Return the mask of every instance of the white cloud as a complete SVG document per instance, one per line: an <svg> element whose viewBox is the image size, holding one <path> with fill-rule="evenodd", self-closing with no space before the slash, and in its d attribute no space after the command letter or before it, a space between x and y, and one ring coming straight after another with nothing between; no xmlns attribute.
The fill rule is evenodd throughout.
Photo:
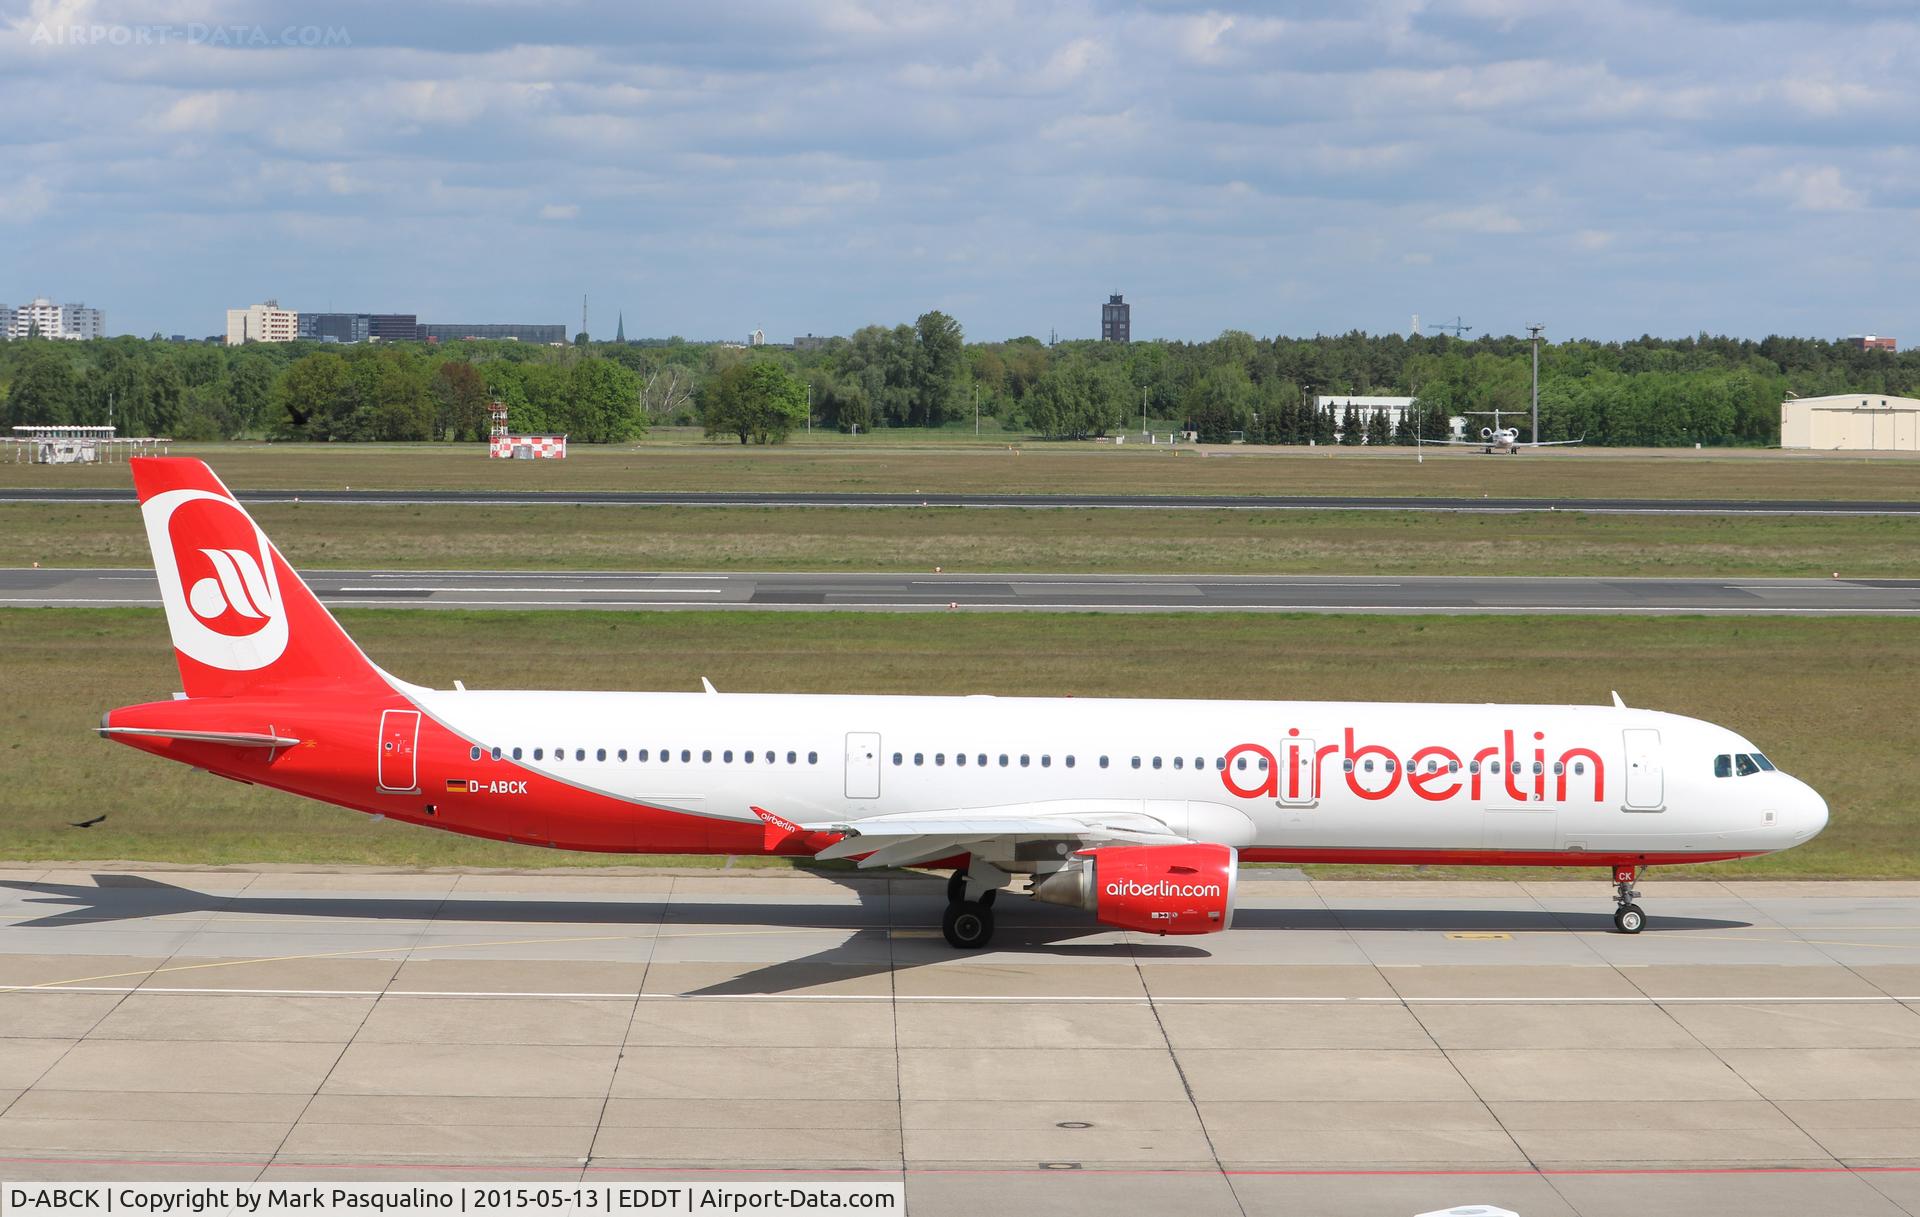
<svg viewBox="0 0 1920 1217"><path fill-rule="evenodd" d="M20 224L29 222L46 213L51 205L53 196L44 179L38 176L28 176L0 186L0 222Z"/></svg>
<svg viewBox="0 0 1920 1217"><path fill-rule="evenodd" d="M1767 189L1788 199L1791 207L1797 210L1820 212L1853 211L1865 206L1865 195L1846 184L1839 169L1833 165L1814 168L1794 168L1781 171L1767 183Z"/></svg>
<svg viewBox="0 0 1920 1217"><path fill-rule="evenodd" d="M1428 218L1426 224L1429 228L1487 235L1500 235L1521 233L1525 228L1523 223L1509 211L1496 205L1480 205L1442 212Z"/></svg>
<svg viewBox="0 0 1920 1217"><path fill-rule="evenodd" d="M576 204L565 204L549 203L542 206L539 213L541 219L555 221L570 221L578 218L581 208Z"/></svg>

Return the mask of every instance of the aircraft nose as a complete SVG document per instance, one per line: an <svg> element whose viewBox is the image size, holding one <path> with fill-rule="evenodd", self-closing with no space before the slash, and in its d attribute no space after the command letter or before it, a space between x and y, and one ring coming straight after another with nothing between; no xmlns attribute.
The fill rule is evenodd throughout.
<svg viewBox="0 0 1920 1217"><path fill-rule="evenodd" d="M1803 782L1799 782L1801 796L1796 800L1795 829L1796 835L1802 840L1811 839L1826 828L1829 818L1829 809L1823 797Z"/></svg>

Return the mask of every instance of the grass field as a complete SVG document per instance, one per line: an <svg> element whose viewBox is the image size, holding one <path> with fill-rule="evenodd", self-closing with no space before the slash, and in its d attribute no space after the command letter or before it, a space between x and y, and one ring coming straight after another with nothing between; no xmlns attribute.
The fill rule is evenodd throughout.
<svg viewBox="0 0 1920 1217"><path fill-rule="evenodd" d="M309 503L257 505L251 511L296 565L303 568L726 570L1025 572L1424 574L1665 576L1909 576L1920 574L1920 517L1625 516L1572 513L1488 515L1406 512L1240 512L1052 510L367 506ZM149 567L146 537L131 505L0 504L0 565Z"/></svg>
<svg viewBox="0 0 1920 1217"><path fill-rule="evenodd" d="M472 687L696 688L703 674L724 690L914 692L1252 698L1324 698L1603 703L1616 687L1630 703L1705 717L1742 731L1829 798L1833 825L1810 846L1769 858L1707 870L1780 876L1920 876L1920 821L1904 779L1912 772L1912 725L1920 715L1920 621L1847 619L1394 618L1237 615L1105 617L1042 614L924 617L726 614L482 614L355 611L342 619L377 662L402 677L444 687L459 677ZM158 610L0 610L0 635L10 659L0 859L121 859L232 864L270 862L539 866L634 861L515 848L385 822L222 781L94 738L102 710L166 696L178 683ZM103 810L109 820L88 831L63 826Z"/></svg>
<svg viewBox="0 0 1920 1217"><path fill-rule="evenodd" d="M1420 460L1411 449L1160 448L1083 443L923 442L870 435L766 448L665 439L618 447L575 446L566 462L488 461L479 445L176 445L174 453L204 456L235 489L405 488L545 490L728 490L1330 495L1588 497L1920 499L1920 459L1911 456L1736 450L1563 449L1493 457L1462 449L1427 451ZM0 486L127 486L126 466L61 467L0 463Z"/></svg>

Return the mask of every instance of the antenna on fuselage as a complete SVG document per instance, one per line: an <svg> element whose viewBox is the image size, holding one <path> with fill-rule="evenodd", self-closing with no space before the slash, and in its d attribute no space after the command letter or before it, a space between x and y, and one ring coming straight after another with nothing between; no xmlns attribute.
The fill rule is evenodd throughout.
<svg viewBox="0 0 1920 1217"><path fill-rule="evenodd" d="M701 676L701 684L705 693L710 694L716 694L717 690L710 680L706 676Z"/></svg>
<svg viewBox="0 0 1920 1217"><path fill-rule="evenodd" d="M1617 691L1611 691L1613 705L1617 708L1623 709L1628 708Z"/></svg>

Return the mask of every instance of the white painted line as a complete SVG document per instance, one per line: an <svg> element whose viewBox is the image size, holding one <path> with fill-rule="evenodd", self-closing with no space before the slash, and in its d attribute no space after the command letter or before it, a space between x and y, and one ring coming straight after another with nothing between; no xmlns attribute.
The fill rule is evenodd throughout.
<svg viewBox="0 0 1920 1217"><path fill-rule="evenodd" d="M69 985L55 981L32 985L0 986L0 996L12 992L74 992L78 993L328 997L412 997L421 998L657 1001L870 1002L1126 1005L1154 1004L1495 1005L1776 1005L1893 1004L1920 1002L1920 996L1881 995L1579 996L1429 996L1103 995L856 994L785 993L711 994L636 993L629 991L550 991L242 988L132 985L119 986Z"/></svg>
<svg viewBox="0 0 1920 1217"><path fill-rule="evenodd" d="M1723 585L1726 590L1782 590L1806 592L1843 591L1856 592L1911 593L1920 589L1910 586L1881 587L1842 581L1838 582L1826 582L1812 580L1797 584L1735 584Z"/></svg>
<svg viewBox="0 0 1920 1217"><path fill-rule="evenodd" d="M405 585L386 585L382 586L344 586L333 589L328 594L344 594L389 591L444 593L491 594L495 593L608 594L622 593L716 595L724 594L725 589L658 587L594 587L574 588L541 586L531 587L500 587L496 586L476 587Z"/></svg>
<svg viewBox="0 0 1920 1217"><path fill-rule="evenodd" d="M664 579L698 578L716 580L728 580L733 576L695 572L637 572L615 573L508 571L406 571L402 572L368 572L368 577L376 579L436 578L529 579L559 579L578 580L659 578ZM324 575L330 572L322 570L313 573Z"/></svg>

